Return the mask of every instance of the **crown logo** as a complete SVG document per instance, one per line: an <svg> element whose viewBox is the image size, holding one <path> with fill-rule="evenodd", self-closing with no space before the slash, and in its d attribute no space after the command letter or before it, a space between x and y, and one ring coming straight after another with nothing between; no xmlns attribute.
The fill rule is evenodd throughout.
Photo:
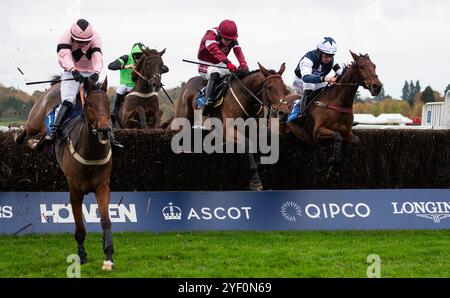
<svg viewBox="0 0 450 298"><path fill-rule="evenodd" d="M162 211L163 215L165 220L181 220L181 217L182 213L180 208L176 206L174 206L172 202L169 202L169 205L163 208Z"/></svg>

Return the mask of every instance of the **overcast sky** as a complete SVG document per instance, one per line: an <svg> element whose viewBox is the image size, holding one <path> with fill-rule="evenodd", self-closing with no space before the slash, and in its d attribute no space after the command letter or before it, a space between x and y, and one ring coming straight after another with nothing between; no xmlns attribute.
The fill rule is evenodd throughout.
<svg viewBox="0 0 450 298"><path fill-rule="evenodd" d="M24 79L16 69L21 68L29 81L46 79L62 71L57 62L56 47L59 37L77 18L82 17L90 21L103 38L104 68L102 76L108 75L110 85L118 86L118 72L107 71L107 64L122 55L128 53L133 43L139 41L157 50L168 49L162 59L171 71L163 76L163 82L169 89L198 74L196 66L185 63L181 59L196 60L199 43L206 30L219 24L222 19L232 19L237 23L240 43L251 69L256 69L258 61L268 68L278 69L284 61L288 66L282 78L288 85L292 85L294 70L299 60L307 51L315 48L322 36L332 36L338 43L337 62L351 62L350 49L358 53L369 53L372 60L377 66L377 72L385 87L386 93L399 98L405 80L420 80L422 87L430 85L441 93L450 82L450 1L440 0L430 1L408 0L354 0L342 1L320 0L311 1L297 0L259 0L189 1L185 0L101 1L71 0L49 1L1 0L2 8L0 12L0 82L7 86L14 86L26 91L43 90L49 85L25 86ZM229 59L236 61L234 55L230 52Z"/></svg>

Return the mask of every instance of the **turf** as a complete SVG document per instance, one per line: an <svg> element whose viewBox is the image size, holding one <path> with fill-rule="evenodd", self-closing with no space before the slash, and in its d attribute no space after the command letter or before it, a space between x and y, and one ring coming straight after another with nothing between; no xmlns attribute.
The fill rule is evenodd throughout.
<svg viewBox="0 0 450 298"><path fill-rule="evenodd" d="M450 258L450 231L361 231L352 232L213 232L153 234L149 233L114 233L116 271L110 272L101 272L103 256L101 245L102 234L88 234L85 243L89 262L81 267L81 277L289 277L367 277L367 255L376 254L381 257L381 277L450 277L450 268L447 263ZM76 245L73 235L67 234L50 235L0 236L0 277L66 277L67 256L76 252Z"/></svg>

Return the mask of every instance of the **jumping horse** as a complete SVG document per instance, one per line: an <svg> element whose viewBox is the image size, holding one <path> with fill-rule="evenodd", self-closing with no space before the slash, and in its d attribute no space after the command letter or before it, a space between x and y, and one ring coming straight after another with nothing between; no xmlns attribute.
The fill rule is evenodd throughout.
<svg viewBox="0 0 450 298"><path fill-rule="evenodd" d="M334 151L332 156L329 160L330 168L334 173L338 173L343 164L342 144L356 144L360 141L358 137L352 133L352 128L354 123L353 108L353 104L359 85L369 90L374 97L380 93L382 85L376 73L376 66L371 60L369 55L358 55L350 51L354 61L344 69L343 73L335 84L329 86L312 94L313 99L307 112L304 124L300 125L295 121L287 123L280 123L280 134L292 133L302 141L311 144L325 145L330 143L334 144ZM292 94L286 97L286 102L278 107L276 114L286 114L291 110L294 100L298 99L299 94Z"/></svg>
<svg viewBox="0 0 450 298"><path fill-rule="evenodd" d="M158 92L162 88L161 80L161 76L163 72L163 63L162 56L165 52L165 49L160 52L153 49L144 48L142 57L138 61L136 66L133 70L132 78L136 83L136 87L126 96L123 104L118 114L121 127L124 128L142 128L140 129L154 128L159 126L163 112L159 109Z"/></svg>
<svg viewBox="0 0 450 298"><path fill-rule="evenodd" d="M282 78L282 75L285 70L285 63L283 63L278 71L268 70L258 63L259 69L246 74L243 77L228 81L228 88L223 97L223 102L215 111L215 115L224 123L226 119L234 119L241 118L245 120L249 118L254 118L258 119L264 117L264 108L271 109L272 105L282 101L286 95L286 88ZM206 84L205 80L199 75L188 80L186 84L182 87L180 94L175 104L174 116L171 121L177 118L188 118L192 126L194 122L194 111L199 109L196 101L196 97L198 93ZM263 189L262 183L258 171L258 164L255 160L254 154L249 152L249 140L248 136L242 136L236 127L230 127L223 124L223 135L224 141L229 140L233 140L235 144L245 146L245 151L249 156L251 177L250 182L250 189L258 191ZM168 128L171 129L170 123L167 123ZM241 143L243 139L245 144Z"/></svg>

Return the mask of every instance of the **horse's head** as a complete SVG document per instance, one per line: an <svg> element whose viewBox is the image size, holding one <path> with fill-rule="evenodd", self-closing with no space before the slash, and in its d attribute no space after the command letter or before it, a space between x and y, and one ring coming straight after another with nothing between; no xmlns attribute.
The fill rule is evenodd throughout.
<svg viewBox="0 0 450 298"><path fill-rule="evenodd" d="M133 80L137 81L140 76L148 85L152 91L158 91L161 87L161 75L163 72L163 63L162 56L165 52L165 49L160 52L154 49L144 48L143 50L143 54L137 63L136 68L136 72L133 72Z"/></svg>
<svg viewBox="0 0 450 298"><path fill-rule="evenodd" d="M350 51L351 54L354 60L355 74L357 80L360 85L369 90L372 96L376 96L380 93L382 85L376 73L376 66L370 59L369 54L363 55L358 55Z"/></svg>
<svg viewBox="0 0 450 298"><path fill-rule="evenodd" d="M258 62L260 73L264 76L264 80L262 82L262 91L261 89L263 100L270 105L276 103L280 103L285 98L286 94L286 88L282 78L282 75L285 70L285 63L282 64L278 72L272 70L268 70L259 63Z"/></svg>
<svg viewBox="0 0 450 298"><path fill-rule="evenodd" d="M107 90L107 77L100 86L99 84L93 84L90 79L86 78L84 80L84 86L87 92L86 100L84 106L84 114L88 123L90 131L97 135L100 143L105 144L109 141L109 134L111 130L110 123L110 118L109 99L106 92Z"/></svg>

